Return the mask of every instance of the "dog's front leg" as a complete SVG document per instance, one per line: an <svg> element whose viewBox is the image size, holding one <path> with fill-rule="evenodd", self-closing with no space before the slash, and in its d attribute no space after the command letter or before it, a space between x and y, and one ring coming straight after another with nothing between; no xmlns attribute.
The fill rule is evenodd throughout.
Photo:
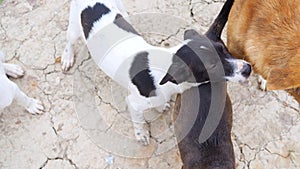
<svg viewBox="0 0 300 169"><path fill-rule="evenodd" d="M15 98L18 104L25 107L25 108L29 113L34 114L41 114L43 109L42 103L38 100L36 100L32 98L29 97L19 89L17 85L16 84L15 93Z"/></svg>
<svg viewBox="0 0 300 169"><path fill-rule="evenodd" d="M80 27L78 10L77 9L77 5L75 1L76 0L72 0L70 10L69 22L67 32L67 43L63 52L61 60L62 68L65 72L66 71L72 66L73 66L74 61L74 57L73 44L80 38L81 34Z"/></svg>
<svg viewBox="0 0 300 169"><path fill-rule="evenodd" d="M264 91L268 90L267 89L267 82L260 74L258 77L259 88Z"/></svg>
<svg viewBox="0 0 300 169"><path fill-rule="evenodd" d="M0 62L2 62L3 63L3 67L6 75L10 76L11 77L16 78L20 77L24 75L24 73L23 69L19 66L14 64L4 63L5 58L5 56L3 52L1 50L0 52Z"/></svg>
<svg viewBox="0 0 300 169"><path fill-rule="evenodd" d="M126 100L133 124L135 136L138 142L140 142L145 146L149 144L150 143L150 139L149 132L146 128L146 122L144 118L143 111L144 110L139 110L138 106L135 104L135 100L133 95L131 95L127 97Z"/></svg>
<svg viewBox="0 0 300 169"><path fill-rule="evenodd" d="M19 66L14 64L4 63L3 62L4 69L6 74L11 77L16 78L20 77L24 75L24 73L23 69Z"/></svg>
<svg viewBox="0 0 300 169"><path fill-rule="evenodd" d="M156 108L154 109L160 113L163 113L170 110L171 105L168 103L166 103L158 107L154 107Z"/></svg>

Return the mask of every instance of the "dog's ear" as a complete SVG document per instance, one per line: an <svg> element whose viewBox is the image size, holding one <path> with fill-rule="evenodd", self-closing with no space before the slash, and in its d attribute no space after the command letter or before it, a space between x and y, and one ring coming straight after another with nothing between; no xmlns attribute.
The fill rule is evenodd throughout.
<svg viewBox="0 0 300 169"><path fill-rule="evenodd" d="M201 39L202 37L197 31L193 29L188 29L190 30L186 30L184 33L184 40L191 39Z"/></svg>
<svg viewBox="0 0 300 169"><path fill-rule="evenodd" d="M191 71L189 67L185 64L172 64L168 70L167 74L165 75L159 84L162 85L168 82L171 82L175 84L179 84L185 81L190 77L191 73Z"/></svg>
<svg viewBox="0 0 300 169"><path fill-rule="evenodd" d="M162 85L163 85L168 82L170 81L171 82L175 84L178 84L173 76L171 76L168 72L163 78L159 84Z"/></svg>
<svg viewBox="0 0 300 169"><path fill-rule="evenodd" d="M300 87L300 70L295 64L294 68L291 64L289 67L273 68L270 72L266 80L267 80L267 90L282 90Z"/></svg>

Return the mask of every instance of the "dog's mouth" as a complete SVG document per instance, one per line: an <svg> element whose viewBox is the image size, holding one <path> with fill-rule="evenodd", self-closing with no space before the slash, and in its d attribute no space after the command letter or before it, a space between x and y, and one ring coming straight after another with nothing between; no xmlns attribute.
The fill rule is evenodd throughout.
<svg viewBox="0 0 300 169"><path fill-rule="evenodd" d="M240 75L236 75L232 76L226 76L225 79L231 82L239 83L243 83L247 81L247 78L244 77Z"/></svg>

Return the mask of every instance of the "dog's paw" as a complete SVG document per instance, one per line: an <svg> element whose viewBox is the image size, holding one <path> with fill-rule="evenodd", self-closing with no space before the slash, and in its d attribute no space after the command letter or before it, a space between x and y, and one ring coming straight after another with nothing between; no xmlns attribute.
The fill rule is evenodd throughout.
<svg viewBox="0 0 300 169"><path fill-rule="evenodd" d="M149 132L147 130L143 129L135 129L135 136L137 140L137 141L141 143L145 146L149 145L150 141L150 139Z"/></svg>
<svg viewBox="0 0 300 169"><path fill-rule="evenodd" d="M69 68L73 66L74 60L74 54L72 50L73 49L67 49L67 47L64 51L62 56L61 59L62 70L64 71L68 71Z"/></svg>
<svg viewBox="0 0 300 169"><path fill-rule="evenodd" d="M30 98L28 106L26 108L27 111L32 114L42 114L42 112L44 109L43 105L42 105L41 101L31 98Z"/></svg>
<svg viewBox="0 0 300 169"><path fill-rule="evenodd" d="M267 82L263 77L259 75L258 78L259 88L264 91L266 91L267 87Z"/></svg>
<svg viewBox="0 0 300 169"><path fill-rule="evenodd" d="M4 69L6 74L11 77L15 78L22 77L24 74L24 72L22 68L18 65L6 63L2 64L4 65Z"/></svg>
<svg viewBox="0 0 300 169"><path fill-rule="evenodd" d="M164 105L154 108L157 109L155 110L161 113L165 112L171 109L169 108L171 107L169 103L165 103Z"/></svg>

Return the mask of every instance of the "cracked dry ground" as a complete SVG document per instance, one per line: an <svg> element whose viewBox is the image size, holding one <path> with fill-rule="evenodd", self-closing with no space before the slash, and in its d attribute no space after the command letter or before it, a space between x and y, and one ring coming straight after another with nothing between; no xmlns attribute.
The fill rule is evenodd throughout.
<svg viewBox="0 0 300 169"><path fill-rule="evenodd" d="M36 169L40 168L49 169L55 168L102 169L106 168L133 169L172 169L181 168L181 162L174 138L170 112L161 115L153 111L146 113L147 118L151 120L151 145L147 148L140 146L133 140L129 141L127 151L111 140L126 143L126 139L112 139L108 137L110 133L120 133L128 138L134 138L132 128L124 102L120 96L127 94L115 84L99 70L87 53L82 42L77 44L75 52L78 56L75 66L68 73L62 73L59 63L56 63L56 57L60 55L64 47L70 1L62 0L4 0L0 6L0 47L6 54L6 61L20 65L26 70L26 75L21 79L12 79L30 96L41 99L45 107L45 113L41 115L31 115L27 113L19 106L14 103L9 107L3 110L0 115L0 126L1 130L0 139L0 168L7 169ZM287 169L300 168L300 130L299 107L296 102L283 91L263 92L257 89L256 77L252 76L248 86L230 83L228 89L233 103L234 115L234 120L232 136L236 159L237 168L266 169ZM168 17L160 17L162 24L152 25L148 22L146 17L137 17L132 19L134 25L150 43L160 46L167 46L176 44L183 39L183 29L193 27L202 32L206 31L223 4L225 0L171 0L167 1L149 0L124 0L125 6L130 14L135 14L143 12L158 12L179 17L168 24ZM85 113L94 111L97 114ZM81 78L80 84L77 78Z"/></svg>

